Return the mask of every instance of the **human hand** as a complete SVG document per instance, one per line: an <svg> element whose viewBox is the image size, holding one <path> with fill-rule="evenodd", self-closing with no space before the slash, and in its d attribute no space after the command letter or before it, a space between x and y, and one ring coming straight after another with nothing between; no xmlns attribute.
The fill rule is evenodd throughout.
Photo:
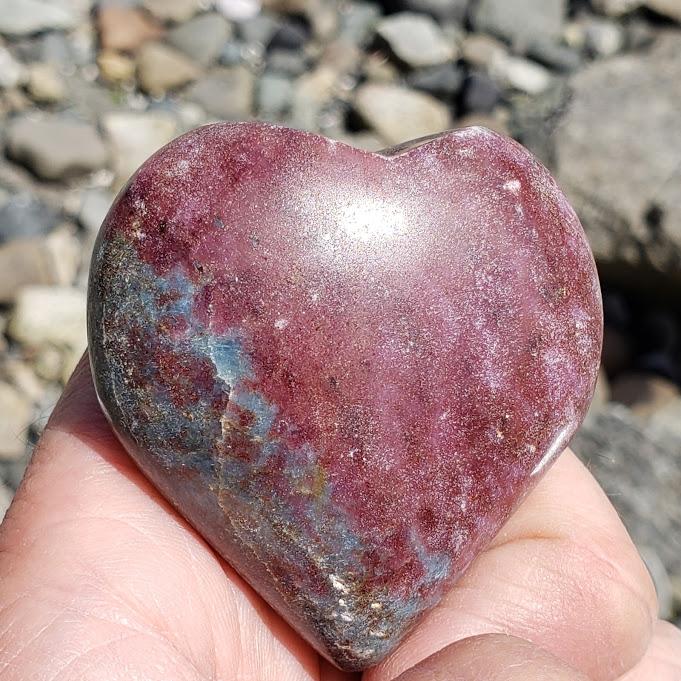
<svg viewBox="0 0 681 681"><path fill-rule="evenodd" d="M360 678L334 669L295 634L159 495L123 451L98 407L87 362L81 362L52 417L0 531L0 681L120 681L340 681ZM364 681L529 681L549 679L560 681L679 681L681 677L681 633L669 624L658 621L655 594L646 569L603 491L571 452L566 452L535 488L492 543L445 598L386 661L364 673Z"/></svg>

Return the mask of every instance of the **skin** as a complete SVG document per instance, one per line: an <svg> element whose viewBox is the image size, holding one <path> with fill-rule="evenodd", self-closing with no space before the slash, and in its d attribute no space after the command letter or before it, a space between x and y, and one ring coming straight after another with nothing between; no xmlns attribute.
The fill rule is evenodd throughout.
<svg viewBox="0 0 681 681"><path fill-rule="evenodd" d="M114 438L97 404L87 363L81 362L53 415L0 531L0 681L308 681L348 681L362 677L337 671L310 649L202 540L143 477ZM606 496L573 454L567 450L456 586L386 661L363 674L364 681L585 681L679 681L681 677L681 632L656 618L656 598L648 573Z"/></svg>

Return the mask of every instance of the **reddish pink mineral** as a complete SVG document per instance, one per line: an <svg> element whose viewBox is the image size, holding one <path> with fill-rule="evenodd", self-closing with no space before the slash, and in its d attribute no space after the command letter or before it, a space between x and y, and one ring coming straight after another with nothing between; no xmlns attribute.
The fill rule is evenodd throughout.
<svg viewBox="0 0 681 681"><path fill-rule="evenodd" d="M596 270L579 221L546 170L520 145L482 128L462 129L381 153L366 153L312 134L261 124L213 124L180 137L145 163L119 197L103 225L94 256L89 293L90 351L98 393L114 429L142 470L227 561L321 653L344 669L360 669L379 662L461 574L569 441L588 408L598 369L603 319Z"/></svg>

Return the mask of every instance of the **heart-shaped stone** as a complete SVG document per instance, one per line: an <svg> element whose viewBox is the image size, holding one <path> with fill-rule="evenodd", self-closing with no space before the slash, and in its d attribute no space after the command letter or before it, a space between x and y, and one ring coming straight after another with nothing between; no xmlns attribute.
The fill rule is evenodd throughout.
<svg viewBox="0 0 681 681"><path fill-rule="evenodd" d="M432 607L498 530L521 499L568 442L586 411L595 384L601 344L602 312L595 266L578 219L545 169L518 144L482 128L462 129L381 153L369 153L311 134L263 124L213 124L180 137L145 163L117 199L102 228L94 253L89 292L90 353L98 395L118 436L144 473L229 563L319 651L344 669L360 669L381 661L425 611Z"/></svg>

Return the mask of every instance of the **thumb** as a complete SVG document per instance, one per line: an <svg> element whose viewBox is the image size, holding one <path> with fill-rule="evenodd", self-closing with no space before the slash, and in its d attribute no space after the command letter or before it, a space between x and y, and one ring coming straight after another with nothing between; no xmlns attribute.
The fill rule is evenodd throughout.
<svg viewBox="0 0 681 681"><path fill-rule="evenodd" d="M525 640L499 634L489 634L464 639L453 644L424 660L398 677L395 681L588 681L587 677L567 665L549 653Z"/></svg>

